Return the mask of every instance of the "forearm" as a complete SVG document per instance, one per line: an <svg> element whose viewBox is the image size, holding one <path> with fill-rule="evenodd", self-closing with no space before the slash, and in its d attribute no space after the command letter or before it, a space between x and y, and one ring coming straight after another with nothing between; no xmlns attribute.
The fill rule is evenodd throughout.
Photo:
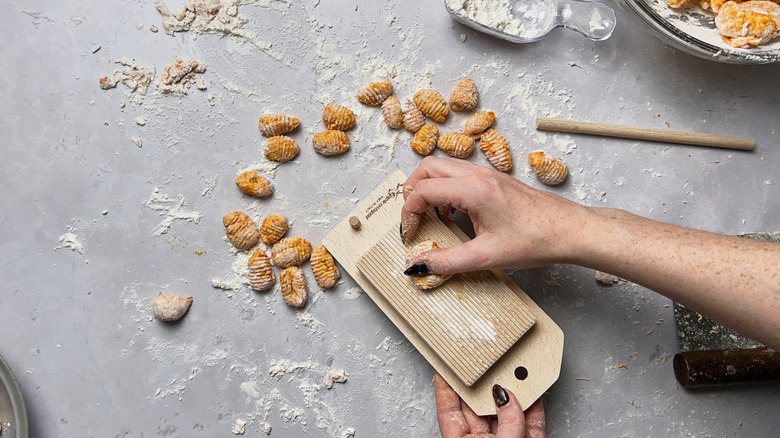
<svg viewBox="0 0 780 438"><path fill-rule="evenodd" d="M780 245L727 236L670 225L639 217L620 210L592 208L578 233L579 239L567 262L611 273L645 286L744 334L760 341L775 349L780 349Z"/></svg>

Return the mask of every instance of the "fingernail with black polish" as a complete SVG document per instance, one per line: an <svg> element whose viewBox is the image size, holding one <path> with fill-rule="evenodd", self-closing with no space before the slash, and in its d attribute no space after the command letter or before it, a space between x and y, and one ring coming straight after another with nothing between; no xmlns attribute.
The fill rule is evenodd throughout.
<svg viewBox="0 0 780 438"><path fill-rule="evenodd" d="M439 220L443 220L442 216L441 215L440 211L438 207L434 207L435 212Z"/></svg>
<svg viewBox="0 0 780 438"><path fill-rule="evenodd" d="M399 226L399 234L402 242L406 244L406 240L404 236L403 224L402 222Z"/></svg>
<svg viewBox="0 0 780 438"><path fill-rule="evenodd" d="M419 262L406 269L403 273L408 276L429 275L429 271L427 265L423 262Z"/></svg>
<svg viewBox="0 0 780 438"><path fill-rule="evenodd" d="M509 397L506 391L499 384L495 384L492 389L493 398L496 405L499 409L509 403Z"/></svg>

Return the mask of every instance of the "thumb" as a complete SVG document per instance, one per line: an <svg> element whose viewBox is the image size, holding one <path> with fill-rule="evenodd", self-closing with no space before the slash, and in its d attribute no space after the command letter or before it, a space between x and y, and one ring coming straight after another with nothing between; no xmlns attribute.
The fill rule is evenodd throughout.
<svg viewBox="0 0 780 438"><path fill-rule="evenodd" d="M497 421L496 438L525 438L525 417L521 407L512 392L507 390L496 384L493 387L493 395L497 408Z"/></svg>
<svg viewBox="0 0 780 438"><path fill-rule="evenodd" d="M472 240L452 247L436 249L424 252L414 259L407 270L407 275L424 275L431 274L450 275L463 272L486 269L490 269L491 258L490 246L479 236Z"/></svg>

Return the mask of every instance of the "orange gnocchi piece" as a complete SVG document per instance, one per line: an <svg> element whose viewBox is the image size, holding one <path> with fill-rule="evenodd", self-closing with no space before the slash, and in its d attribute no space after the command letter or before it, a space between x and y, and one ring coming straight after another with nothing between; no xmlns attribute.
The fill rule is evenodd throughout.
<svg viewBox="0 0 780 438"><path fill-rule="evenodd" d="M344 131L336 130L326 130L315 135L312 140L312 143L316 152L325 156L332 156L344 153L350 148L350 144L349 139Z"/></svg>
<svg viewBox="0 0 780 438"><path fill-rule="evenodd" d="M472 137L463 133L455 132L448 132L440 135L438 139L437 146L449 155L453 157L462 159L468 157L473 151L475 147L475 142Z"/></svg>
<svg viewBox="0 0 780 438"><path fill-rule="evenodd" d="M288 237L280 240L273 246L271 256L273 263L281 268L286 268L292 266L297 266L308 260L311 255L312 250L312 246L307 240L300 237Z"/></svg>
<svg viewBox="0 0 780 438"><path fill-rule="evenodd" d="M286 217L280 214L273 214L266 217L263 221L260 228L260 235L263 242L268 245L272 245L281 239L288 230L288 222Z"/></svg>
<svg viewBox="0 0 780 438"><path fill-rule="evenodd" d="M387 80L371 83L366 86L358 90L356 94L359 101L364 104L371 106L380 106L393 92L393 86L391 82Z"/></svg>
<svg viewBox="0 0 780 438"><path fill-rule="evenodd" d="M356 119L354 112L348 108L340 105L330 103L323 109L322 120L328 130L339 130L344 131L354 128Z"/></svg>
<svg viewBox="0 0 780 438"><path fill-rule="evenodd" d="M495 113L491 111L481 111L472 115L465 123L463 133L470 135L479 135L489 128L495 122Z"/></svg>
<svg viewBox="0 0 780 438"><path fill-rule="evenodd" d="M275 279L270 260L267 255L263 250L256 250L248 260L248 266L250 286L253 290L260 291L266 290L273 286Z"/></svg>
<svg viewBox="0 0 780 438"><path fill-rule="evenodd" d="M317 283L321 289L325 290L333 287L340 278L340 273L331 254L327 250L324 246L317 246L312 249L311 258L311 265L314 276Z"/></svg>
<svg viewBox="0 0 780 438"><path fill-rule="evenodd" d="M407 99L403 117L403 124L404 128L413 133L415 133L423 127L425 123L425 116L415 104L413 100Z"/></svg>
<svg viewBox="0 0 780 438"><path fill-rule="evenodd" d="M555 185L559 184L565 180L568 174L567 166L560 158L554 157L542 151L533 151L528 156L529 163L535 172L539 180L543 183L549 185Z"/></svg>
<svg viewBox="0 0 780 438"><path fill-rule="evenodd" d="M479 146L493 166L498 170L503 172L507 172L511 170L513 166L513 161L510 148L507 140L494 129L489 129L481 135Z"/></svg>
<svg viewBox="0 0 780 438"><path fill-rule="evenodd" d="M466 109L470 110L476 108L478 101L478 94L476 86L473 80L469 78L457 81L456 81L451 92L449 103L452 110L455 111L462 111Z"/></svg>
<svg viewBox="0 0 780 438"><path fill-rule="evenodd" d="M223 224L226 229L226 235L232 244L238 249L244 251L252 248L260 241L260 233L258 228L248 215L242 212L237 211L228 214L223 217Z"/></svg>
<svg viewBox="0 0 780 438"><path fill-rule="evenodd" d="M382 103L381 107L383 116L386 123L390 128L397 129L403 126L404 113L400 102L395 95L391 95Z"/></svg>
<svg viewBox="0 0 780 438"><path fill-rule="evenodd" d="M308 293L304 273L298 266L291 266L281 271L280 276L281 293L285 302L289 305L296 308L301 308L306 304Z"/></svg>
<svg viewBox="0 0 780 438"><path fill-rule="evenodd" d="M259 128L262 133L268 137L271 137L284 134L295 129L299 126L300 122L298 118L280 114L262 114L259 119Z"/></svg>
<svg viewBox="0 0 780 438"><path fill-rule="evenodd" d="M156 298L152 301L152 306L155 316L162 321L175 321L181 318L188 310L193 300L192 296L187 298L174 295L163 295L161 291Z"/></svg>
<svg viewBox="0 0 780 438"><path fill-rule="evenodd" d="M424 115L436 122L441 123L445 121L450 108L446 101L439 92L431 88L426 88L418 90L414 95L413 98L415 104Z"/></svg>
<svg viewBox="0 0 780 438"><path fill-rule="evenodd" d="M265 157L270 160L280 162L286 162L290 161L296 157L300 150L298 145L292 138L282 135L278 135L268 138L265 143L264 150Z"/></svg>
<svg viewBox="0 0 780 438"><path fill-rule="evenodd" d="M420 289L425 290L432 289L442 284L452 276L448 275L427 274L429 275L414 276L410 276L415 285ZM432 240L425 240L408 249L406 257L406 267L409 268L412 264L413 260L420 254L430 250L434 250L439 248L438 244Z"/></svg>
<svg viewBox="0 0 780 438"><path fill-rule="evenodd" d="M239 174L235 182L238 187L245 193L252 196L263 198L271 196L274 192L274 189L270 182L256 171L251 170Z"/></svg>
<svg viewBox="0 0 780 438"><path fill-rule="evenodd" d="M439 131L435 124L429 123L422 127L417 132L411 141L411 146L414 151L422 155L429 155L436 147L439 135Z"/></svg>

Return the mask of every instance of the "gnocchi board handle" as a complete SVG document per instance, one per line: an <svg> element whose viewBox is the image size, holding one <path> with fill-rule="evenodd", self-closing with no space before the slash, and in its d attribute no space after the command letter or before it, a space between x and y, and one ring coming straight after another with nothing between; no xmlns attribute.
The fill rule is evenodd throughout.
<svg viewBox="0 0 780 438"><path fill-rule="evenodd" d="M341 265L429 363L453 388L477 415L493 415L496 409L492 394L492 385L498 384L512 391L522 406L528 407L541 396L559 377L562 361L564 337L563 332L547 314L502 270L492 271L525 305L537 322L471 386L464 383L432 346L427 343L407 320L382 294L358 267L358 262L387 232L393 224L398 224L403 203L403 186L407 178L401 171L396 171L382 183L324 237L323 244ZM468 236L448 219L444 223L462 242L469 240ZM357 230L349 224L349 217L356 217L361 223Z"/></svg>
<svg viewBox="0 0 780 438"><path fill-rule="evenodd" d="M690 132L638 127L601 123L569 120L557 118L546 118L538 117L536 126L538 130L614 137L693 145L751 151L755 149L755 140L751 138L718 135Z"/></svg>

